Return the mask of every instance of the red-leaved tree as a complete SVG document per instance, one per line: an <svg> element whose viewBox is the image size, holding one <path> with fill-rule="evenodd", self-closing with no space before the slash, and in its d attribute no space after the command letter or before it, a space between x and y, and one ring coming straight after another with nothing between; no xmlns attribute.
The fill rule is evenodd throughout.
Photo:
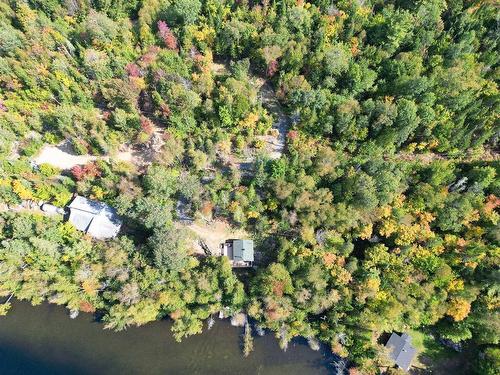
<svg viewBox="0 0 500 375"><path fill-rule="evenodd" d="M161 113L163 117L168 118L171 114L171 110L168 104L164 103L161 103L160 105Z"/></svg>
<svg viewBox="0 0 500 375"><path fill-rule="evenodd" d="M168 49L175 50L177 50L177 40L170 29L165 21L164 21L159 20L157 24L158 29L158 33L160 37L163 41Z"/></svg>
<svg viewBox="0 0 500 375"><path fill-rule="evenodd" d="M274 76L278 70L278 62L277 60L273 60L268 64L267 69L267 76L270 77Z"/></svg>
<svg viewBox="0 0 500 375"><path fill-rule="evenodd" d="M97 177L101 175L101 172L96 163L92 162L89 163L83 166L78 165L74 166L71 170L71 172L75 179L79 181L89 178L93 178Z"/></svg>
<svg viewBox="0 0 500 375"><path fill-rule="evenodd" d="M139 68L135 63L131 63L127 64L126 68L125 68L129 77L139 77L143 74L142 73Z"/></svg>
<svg viewBox="0 0 500 375"><path fill-rule="evenodd" d="M295 130L291 130L287 133L287 137L291 140L293 140L297 138L298 136L298 132Z"/></svg>

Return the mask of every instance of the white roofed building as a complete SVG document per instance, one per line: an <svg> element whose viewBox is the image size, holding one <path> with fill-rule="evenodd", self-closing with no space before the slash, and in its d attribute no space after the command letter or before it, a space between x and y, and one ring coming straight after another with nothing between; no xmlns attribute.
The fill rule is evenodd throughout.
<svg viewBox="0 0 500 375"><path fill-rule="evenodd" d="M69 211L69 220L77 229L85 232L95 238L100 239L106 239L116 237L120 230L122 223L115 209L102 202L94 201L77 195L68 207Z"/></svg>
<svg viewBox="0 0 500 375"><path fill-rule="evenodd" d="M411 344L411 337L407 333L403 333L401 336L396 333L392 333L386 345L386 346L390 351L390 356L394 361L396 365L405 371L409 371L412 361L416 354L416 350Z"/></svg>

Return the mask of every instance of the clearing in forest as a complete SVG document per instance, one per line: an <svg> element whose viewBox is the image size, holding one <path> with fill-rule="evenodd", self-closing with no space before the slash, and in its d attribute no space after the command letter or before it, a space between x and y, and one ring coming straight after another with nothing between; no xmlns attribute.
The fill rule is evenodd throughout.
<svg viewBox="0 0 500 375"><path fill-rule="evenodd" d="M98 160L116 161L132 163L139 167L143 167L152 163L156 154L163 144L162 134L162 130L155 130L150 139L146 144L132 146L127 144L120 145L120 150L116 153L100 156L87 154L79 155L77 154L69 141L64 141L58 145L52 145L46 144L37 156L32 159L38 165L45 163L63 170L68 170L77 165L84 165L90 162Z"/></svg>
<svg viewBox="0 0 500 375"><path fill-rule="evenodd" d="M291 119L285 112L282 107L277 98L274 90L268 82L261 78L254 78L254 84L257 89L258 87L259 97L264 107L274 116L275 120L273 124L273 130L276 132L277 136L269 135L258 137L266 143L266 149L271 159L279 159L284 152L286 140L286 135L291 124Z"/></svg>
<svg viewBox="0 0 500 375"><path fill-rule="evenodd" d="M64 170L69 169L77 165L83 165L98 159L98 157L93 155L77 155L68 141L66 141L58 145L45 145L37 156L33 160L38 165L43 164L47 164Z"/></svg>
<svg viewBox="0 0 500 375"><path fill-rule="evenodd" d="M205 252L202 243L206 245L212 254L212 255L219 256L221 255L219 246L228 239L244 239L249 238L247 232L241 229L237 229L233 227L227 222L220 219L208 221L206 220L200 220L192 222L189 224L183 224L177 223L178 228L184 228L191 232L194 238L193 246L195 253L203 255Z"/></svg>

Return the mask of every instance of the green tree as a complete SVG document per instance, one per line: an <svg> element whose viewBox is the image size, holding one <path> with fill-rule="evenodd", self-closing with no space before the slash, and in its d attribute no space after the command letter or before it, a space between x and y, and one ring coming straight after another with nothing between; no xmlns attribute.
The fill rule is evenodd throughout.
<svg viewBox="0 0 500 375"><path fill-rule="evenodd" d="M154 264L161 269L177 272L184 270L188 263L189 258L188 251L188 242L184 232L166 228L164 229L156 229L148 241L148 243L154 257Z"/></svg>

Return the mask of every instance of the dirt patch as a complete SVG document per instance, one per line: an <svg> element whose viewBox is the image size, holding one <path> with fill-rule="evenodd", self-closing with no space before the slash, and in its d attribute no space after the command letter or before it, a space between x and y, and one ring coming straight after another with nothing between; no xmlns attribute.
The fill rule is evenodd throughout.
<svg viewBox="0 0 500 375"><path fill-rule="evenodd" d="M39 202L38 202L31 200L22 200L20 204L14 205L9 205L5 203L0 203L0 212L5 212L9 211L14 212L28 212L39 213L43 213L45 212L41 211Z"/></svg>
<svg viewBox="0 0 500 375"><path fill-rule="evenodd" d="M45 145L37 156L33 160L38 165L45 163L64 170L69 169L77 165L83 165L96 160L100 157L91 155L77 155L69 143L66 141L56 146L52 145Z"/></svg>
<svg viewBox="0 0 500 375"><path fill-rule="evenodd" d="M143 167L152 163L156 155L160 150L164 143L163 138L163 130L159 128L155 127L150 139L146 144L134 145L123 144L118 152L102 156L88 155L90 154L80 155L77 154L69 141L64 141L58 145L45 145L37 156L32 159L38 165L45 163L64 170L70 169L77 165L84 165L90 162L98 160L113 161L118 161L132 163L139 167Z"/></svg>
<svg viewBox="0 0 500 375"><path fill-rule="evenodd" d="M228 239L234 239L239 238L244 239L249 238L247 233L243 230L234 228L227 222L223 220L214 220L210 221L202 220L198 220L189 224L183 224L177 223L176 225L180 228L188 229L194 236L193 244L196 254L206 254L200 243L200 239L206 245L213 255L220 256L221 254L219 246Z"/></svg>
<svg viewBox="0 0 500 375"><path fill-rule="evenodd" d="M228 70L226 64L222 63L212 62L210 65L210 69L214 75L222 75L227 74Z"/></svg>

